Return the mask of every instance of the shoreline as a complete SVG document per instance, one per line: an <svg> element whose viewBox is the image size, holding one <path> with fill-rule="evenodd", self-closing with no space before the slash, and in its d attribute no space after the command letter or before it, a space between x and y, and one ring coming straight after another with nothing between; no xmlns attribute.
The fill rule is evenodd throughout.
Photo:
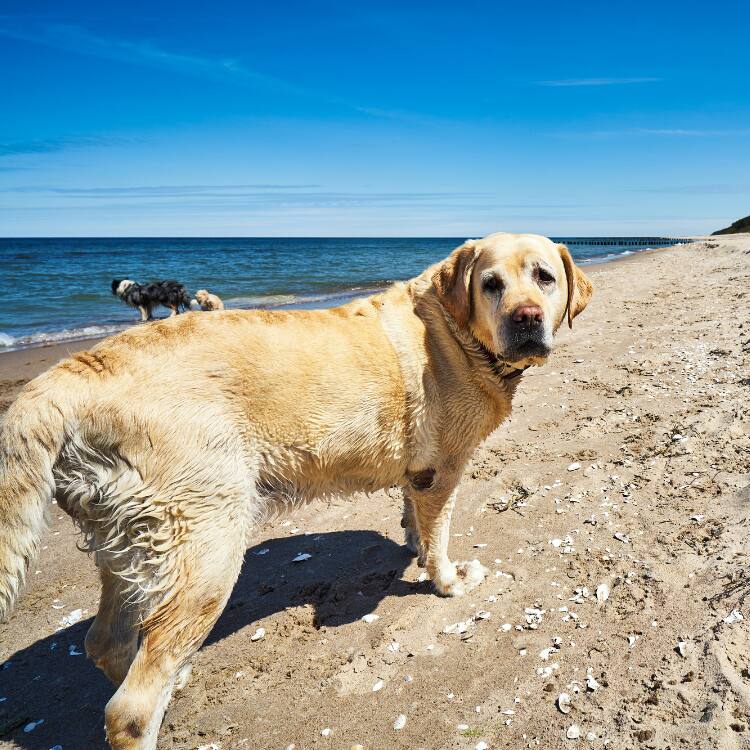
<svg viewBox="0 0 750 750"><path fill-rule="evenodd" d="M1 349L0 352L0 368L6 357L16 354L27 353L36 350L58 350L62 352L59 358L90 348L107 338L138 324L135 319L132 323L113 323L105 325L117 326L117 330L113 330L104 335L76 336L60 341L26 343ZM290 302L269 307L264 305L230 307L226 309L253 310L281 310L310 309L332 307L347 303L360 297L372 296L388 286L383 287L368 287L360 293L354 290L313 296L309 299L301 298L299 302ZM690 237L690 242L658 248L647 248L642 250L626 251L612 258L592 259L580 264L589 273L593 273L596 269L610 265L632 260L634 258L681 248L706 239L698 237ZM329 301L328 305L319 303ZM231 299L224 301L231 303Z"/></svg>

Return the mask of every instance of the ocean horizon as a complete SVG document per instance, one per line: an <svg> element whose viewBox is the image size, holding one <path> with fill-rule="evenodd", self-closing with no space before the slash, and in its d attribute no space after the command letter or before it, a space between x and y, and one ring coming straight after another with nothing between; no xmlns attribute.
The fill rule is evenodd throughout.
<svg viewBox="0 0 750 750"><path fill-rule="evenodd" d="M395 281L408 279L447 255L466 238L448 237L363 237L247 238L165 237L89 238L0 238L3 304L0 308L0 352L36 346L106 336L137 323L139 314L111 294L111 279L129 278L144 283L158 279L175 279L186 286L192 298L198 288L207 288L221 297L228 309L274 308L279 309L329 307L375 292ZM554 237L568 245L577 264L604 263L642 250L679 244L683 239L664 237ZM156 318L168 315L167 309L154 310Z"/></svg>

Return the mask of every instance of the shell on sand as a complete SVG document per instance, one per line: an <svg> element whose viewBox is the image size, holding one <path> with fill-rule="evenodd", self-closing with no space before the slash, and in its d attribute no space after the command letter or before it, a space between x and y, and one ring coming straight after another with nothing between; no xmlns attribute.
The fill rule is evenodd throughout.
<svg viewBox="0 0 750 750"><path fill-rule="evenodd" d="M563 692L558 695L557 702L557 706L561 713L568 714L571 710L571 699L568 693Z"/></svg>

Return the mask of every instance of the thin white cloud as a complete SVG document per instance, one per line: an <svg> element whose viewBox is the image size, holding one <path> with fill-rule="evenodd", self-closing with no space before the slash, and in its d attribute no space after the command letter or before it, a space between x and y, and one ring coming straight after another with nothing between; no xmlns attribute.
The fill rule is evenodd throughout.
<svg viewBox="0 0 750 750"><path fill-rule="evenodd" d="M750 135L750 128L724 129L694 129L672 128L650 128L638 127L634 128L592 131L588 130L551 132L547 135L555 137L578 139L603 139L646 136L679 138L688 137L704 138L741 137Z"/></svg>
<svg viewBox="0 0 750 750"><path fill-rule="evenodd" d="M612 78L603 77L597 78L563 79L538 81L536 85L548 87L589 87L621 85L648 83L660 82L663 79L656 77L634 77Z"/></svg>
<svg viewBox="0 0 750 750"><path fill-rule="evenodd" d="M90 187L60 187L43 185L39 186L18 186L6 188L0 188L0 192L32 194L36 193L75 197L144 197L214 195L220 196L230 193L235 194L239 191L274 190L295 190L319 188L320 184L306 183L293 184L273 183L260 183L258 184L209 185L177 185Z"/></svg>
<svg viewBox="0 0 750 750"><path fill-rule="evenodd" d="M221 81L227 83L299 97L316 99L337 107L342 107L375 118L424 123L429 119L415 113L399 110L362 106L326 93L300 86L251 68L235 57L205 57L170 51L146 40L129 40L99 36L76 24L55 24L37 27L31 30L14 25L13 18L0 16L0 36L64 51L118 62L174 72L195 77Z"/></svg>
<svg viewBox="0 0 750 750"><path fill-rule="evenodd" d="M26 141L0 141L0 157L39 154L52 153L74 148L79 148L118 145L126 145L133 142L133 139L111 136L92 135L86 136L78 135L53 138L45 138Z"/></svg>
<svg viewBox="0 0 750 750"><path fill-rule="evenodd" d="M695 196L710 195L743 195L750 194L750 183L727 183L725 184L685 185L679 185L639 188L633 188L630 192L662 194L697 195Z"/></svg>
<svg viewBox="0 0 750 750"><path fill-rule="evenodd" d="M638 128L636 132L648 135L667 136L706 137L718 136L718 137L750 134L750 129L692 129L670 128L658 129L660 128Z"/></svg>
<svg viewBox="0 0 750 750"><path fill-rule="evenodd" d="M0 20L0 36L28 42L66 51L129 64L134 64L201 77L216 79L299 95L311 95L308 91L285 81L249 68L236 58L211 58L172 52L146 41L133 41L99 36L78 25L68 24L52 24L30 31L9 25L6 20L3 24Z"/></svg>

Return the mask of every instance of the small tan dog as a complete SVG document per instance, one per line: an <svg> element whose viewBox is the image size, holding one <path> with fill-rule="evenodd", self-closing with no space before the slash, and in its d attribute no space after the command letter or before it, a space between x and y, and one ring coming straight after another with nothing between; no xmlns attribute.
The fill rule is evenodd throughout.
<svg viewBox="0 0 750 750"><path fill-rule="evenodd" d="M333 309L309 311L226 311L213 316L183 315L121 333L62 362L28 384L6 414L0 434L0 615L8 615L38 549L51 498L77 522L101 572L102 594L98 613L85 641L87 653L119 688L104 711L107 737L114 750L153 750L170 695L188 679L191 659L222 612L241 567L248 534L259 519L290 501L401 485L405 494L404 523L408 543L442 595L459 596L481 582L487 571L476 561L456 564L448 556L449 526L457 485L472 451L510 414L512 397L525 367L544 364L551 350L554 331L585 308L593 289L564 247L537 235L498 234L464 243L445 260L405 283L396 283L383 293ZM164 375L177 369L186 376L177 381Z"/></svg>
<svg viewBox="0 0 750 750"><path fill-rule="evenodd" d="M209 293L206 289L197 290L195 298L202 311L209 311L224 310L224 305L221 299L215 294Z"/></svg>

